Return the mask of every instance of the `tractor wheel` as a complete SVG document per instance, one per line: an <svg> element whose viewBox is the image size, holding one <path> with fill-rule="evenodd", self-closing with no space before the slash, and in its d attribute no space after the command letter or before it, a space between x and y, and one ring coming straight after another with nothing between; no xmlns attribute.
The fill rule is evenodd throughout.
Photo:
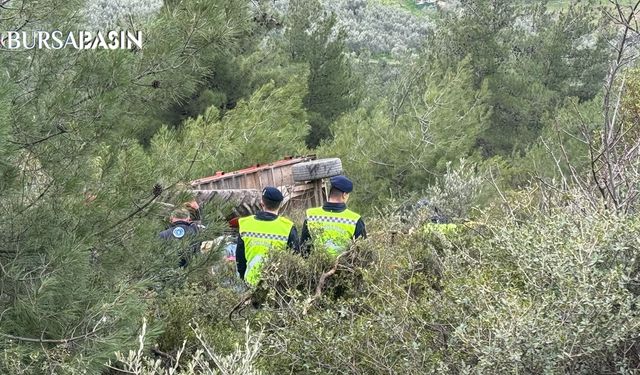
<svg viewBox="0 0 640 375"><path fill-rule="evenodd" d="M342 174L342 164L340 158L328 158L326 159L322 159L314 160L293 165L292 170L294 181L299 182L316 180L324 178L331 177Z"/></svg>

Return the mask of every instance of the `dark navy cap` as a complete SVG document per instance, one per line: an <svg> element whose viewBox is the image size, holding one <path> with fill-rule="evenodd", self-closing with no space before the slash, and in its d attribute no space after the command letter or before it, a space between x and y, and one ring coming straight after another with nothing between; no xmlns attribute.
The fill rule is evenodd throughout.
<svg viewBox="0 0 640 375"><path fill-rule="evenodd" d="M353 184L351 180L344 176L335 176L330 179L331 187L336 189L345 193L350 193L353 189Z"/></svg>
<svg viewBox="0 0 640 375"><path fill-rule="evenodd" d="M277 188L273 187L267 187L263 189L262 193L262 197L275 202L280 202L284 199L283 195Z"/></svg>

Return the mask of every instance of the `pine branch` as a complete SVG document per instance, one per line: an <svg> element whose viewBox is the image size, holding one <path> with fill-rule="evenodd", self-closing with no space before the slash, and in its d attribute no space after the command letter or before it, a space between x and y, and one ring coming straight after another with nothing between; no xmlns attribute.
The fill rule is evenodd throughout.
<svg viewBox="0 0 640 375"><path fill-rule="evenodd" d="M86 339L94 335L104 327L99 327L100 321L94 328L93 330L85 334L78 336L68 338L60 339L31 338L12 335L0 332L0 335L9 339L14 340L26 342L41 343L66 344L72 342Z"/></svg>
<svg viewBox="0 0 640 375"><path fill-rule="evenodd" d="M58 133L55 133L51 135L45 137L32 142L17 142L10 140L9 141L9 142L14 144L21 145L21 148L28 148L34 146L38 144L46 141L57 136L67 133L67 129L61 128Z"/></svg>
<svg viewBox="0 0 640 375"><path fill-rule="evenodd" d="M177 180L167 188L163 188L162 186L158 185L154 186L153 193L153 197L148 201L144 204L125 217L109 227L95 234L95 236L101 235L113 229L132 218L139 213L146 209L150 205L165 191L173 187L179 183L179 180ZM191 170L203 145L202 143L201 143L195 153L186 172L187 176Z"/></svg>
<svg viewBox="0 0 640 375"><path fill-rule="evenodd" d="M139 207L134 211L128 215L124 218L120 220L106 229L97 233L96 236L98 236L107 232L127 221L142 211L156 200L159 196L154 194L154 197L152 198L143 205Z"/></svg>

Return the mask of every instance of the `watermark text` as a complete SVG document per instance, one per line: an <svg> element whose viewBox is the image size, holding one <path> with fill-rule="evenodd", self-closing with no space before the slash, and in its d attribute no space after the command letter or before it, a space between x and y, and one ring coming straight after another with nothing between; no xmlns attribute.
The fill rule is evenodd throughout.
<svg viewBox="0 0 640 375"><path fill-rule="evenodd" d="M142 49L143 43L142 31L129 31L123 30L117 31L113 30L104 32L100 31L95 32L89 31L64 32L60 31L10 31L0 33L0 49L7 50L20 50L43 49L58 50L62 49L93 50L102 49L107 50L130 49Z"/></svg>

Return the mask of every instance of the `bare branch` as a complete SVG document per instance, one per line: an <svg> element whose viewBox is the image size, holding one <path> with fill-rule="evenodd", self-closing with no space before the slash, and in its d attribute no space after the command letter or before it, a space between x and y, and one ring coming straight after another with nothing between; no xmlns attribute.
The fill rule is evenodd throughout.
<svg viewBox="0 0 640 375"><path fill-rule="evenodd" d="M86 339L94 335L104 327L98 327L104 320L100 320L96 325L93 330L85 334L78 336L68 338L60 339L44 339L43 337L37 338L33 338L17 336L3 333L0 333L0 335L9 339L14 340L26 342L40 343L65 344L77 341Z"/></svg>

